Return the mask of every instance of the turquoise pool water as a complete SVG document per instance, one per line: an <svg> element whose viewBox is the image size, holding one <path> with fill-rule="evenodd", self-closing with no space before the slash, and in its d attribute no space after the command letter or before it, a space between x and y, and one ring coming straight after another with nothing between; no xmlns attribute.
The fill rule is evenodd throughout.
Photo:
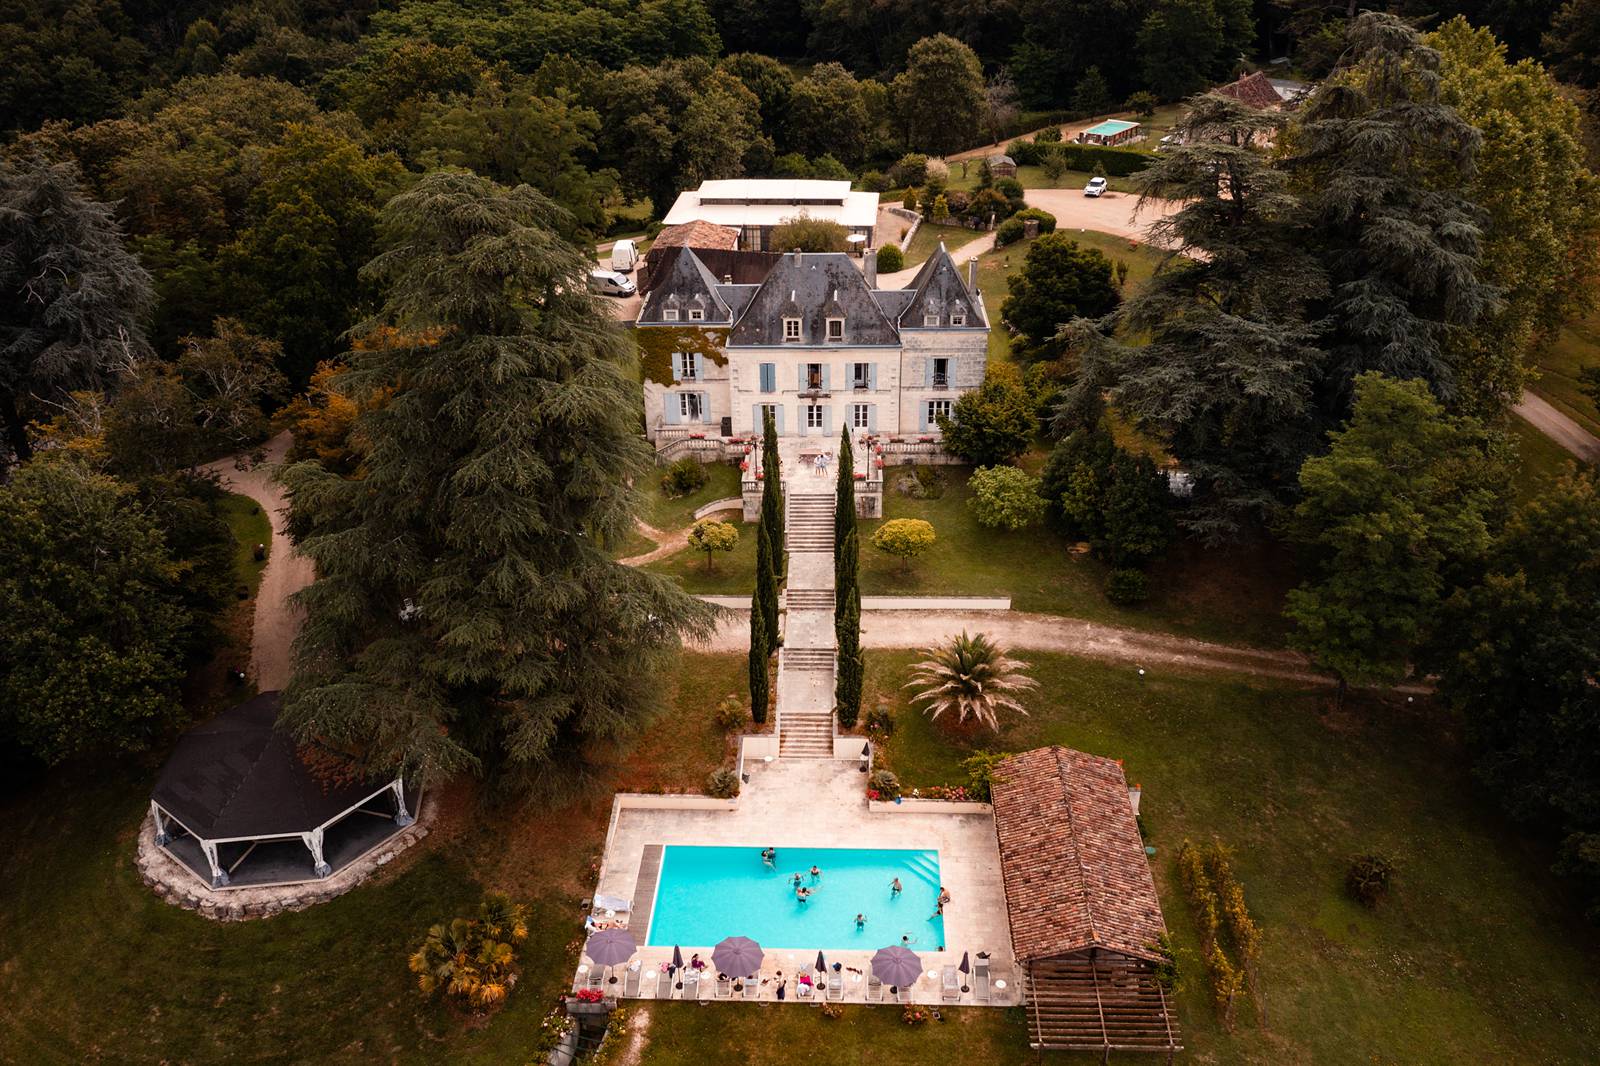
<svg viewBox="0 0 1600 1066"><path fill-rule="evenodd" d="M705 948L733 935L748 936L770 950L875 950L909 937L912 951L940 951L944 944L944 922L934 914L940 883L938 852L929 850L779 848L775 868L763 864L760 847L708 847L666 846L647 942L651 945ZM792 876L798 872L813 894L803 904L796 899ZM903 892L893 897L890 883L898 876ZM814 864L822 871L814 883L808 872ZM859 931L854 922L858 912L867 918Z"/></svg>

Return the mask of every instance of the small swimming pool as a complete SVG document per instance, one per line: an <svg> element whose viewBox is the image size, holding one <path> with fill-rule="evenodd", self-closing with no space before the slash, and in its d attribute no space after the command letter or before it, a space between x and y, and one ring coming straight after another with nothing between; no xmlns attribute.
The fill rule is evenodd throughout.
<svg viewBox="0 0 1600 1066"><path fill-rule="evenodd" d="M910 937L910 949L919 953L944 949L944 919L934 914L941 882L937 850L779 848L774 868L762 862L760 847L672 846L665 847L647 943L656 946L708 947L734 935L751 937L768 950L875 950ZM813 891L805 903L796 900L793 874L802 873L802 883ZM890 890L895 877L903 887L897 897ZM808 872L814 864L822 874L814 882ZM864 928L855 927L857 913L866 917Z"/></svg>

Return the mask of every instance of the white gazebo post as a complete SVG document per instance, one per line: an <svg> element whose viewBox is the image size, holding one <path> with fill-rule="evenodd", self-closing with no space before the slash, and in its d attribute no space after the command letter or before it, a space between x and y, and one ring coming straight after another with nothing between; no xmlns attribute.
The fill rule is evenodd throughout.
<svg viewBox="0 0 1600 1066"><path fill-rule="evenodd" d="M212 887L222 887L229 884L228 874L222 870L219 864L217 845L210 841L202 840L200 844L203 852L209 864L212 874Z"/></svg>
<svg viewBox="0 0 1600 1066"><path fill-rule="evenodd" d="M405 802L403 778L397 777L390 787L394 793L397 811L394 821L398 826L405 827L413 824L415 819L409 812Z"/></svg>
<svg viewBox="0 0 1600 1066"><path fill-rule="evenodd" d="M172 841L167 825L165 813L153 800L151 806L151 812L155 829L155 843L159 846L166 846Z"/></svg>
<svg viewBox="0 0 1600 1066"><path fill-rule="evenodd" d="M319 827L311 832L301 834L302 841L311 852L314 862L314 872L318 878L327 877L331 872L331 866L325 861L323 853L323 828Z"/></svg>

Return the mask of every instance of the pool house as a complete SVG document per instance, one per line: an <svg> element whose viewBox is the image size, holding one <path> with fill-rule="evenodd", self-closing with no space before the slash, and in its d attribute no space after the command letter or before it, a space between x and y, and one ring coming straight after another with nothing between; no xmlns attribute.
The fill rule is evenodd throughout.
<svg viewBox="0 0 1600 1066"><path fill-rule="evenodd" d="M1075 139L1079 143L1111 147L1115 147L1141 140L1146 138L1140 123L1135 121L1112 119L1107 119L1080 132Z"/></svg>

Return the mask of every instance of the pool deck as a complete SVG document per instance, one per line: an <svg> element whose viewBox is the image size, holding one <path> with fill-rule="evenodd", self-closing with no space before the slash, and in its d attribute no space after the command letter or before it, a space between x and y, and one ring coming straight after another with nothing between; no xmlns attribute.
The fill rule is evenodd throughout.
<svg viewBox="0 0 1600 1066"><path fill-rule="evenodd" d="M941 874L952 900L944 912L947 951L919 951L924 976L910 989L912 1003L941 1004L941 983L926 972L960 963L963 952L990 954L991 979L997 983L985 1005L1010 1006L1020 1003L999 866L998 846L991 814L972 811L972 805L919 804L872 812L865 798L864 779L855 761L839 759L780 759L746 765L750 779L736 802L685 796L618 796L596 892L632 901L642 920L652 901L634 897L647 846L678 845L769 847L933 849L938 852ZM818 948L845 967L843 1002L863 1002L871 953L817 947L769 952L762 971L759 1001L774 1001L777 972L784 973L788 1003L810 1004L795 996L795 977L810 968ZM669 987L662 970L671 957L672 947L643 946L649 930L636 926L629 929L641 946L635 957L642 965L638 998L676 998L682 994ZM685 960L695 951L708 961L713 945L680 945ZM711 1002L715 992L715 971L710 970L699 997ZM608 994L622 994L623 966L611 969L619 981L604 986ZM579 988L590 970L584 958L572 985ZM975 1005L972 993L963 993L958 1005Z"/></svg>

